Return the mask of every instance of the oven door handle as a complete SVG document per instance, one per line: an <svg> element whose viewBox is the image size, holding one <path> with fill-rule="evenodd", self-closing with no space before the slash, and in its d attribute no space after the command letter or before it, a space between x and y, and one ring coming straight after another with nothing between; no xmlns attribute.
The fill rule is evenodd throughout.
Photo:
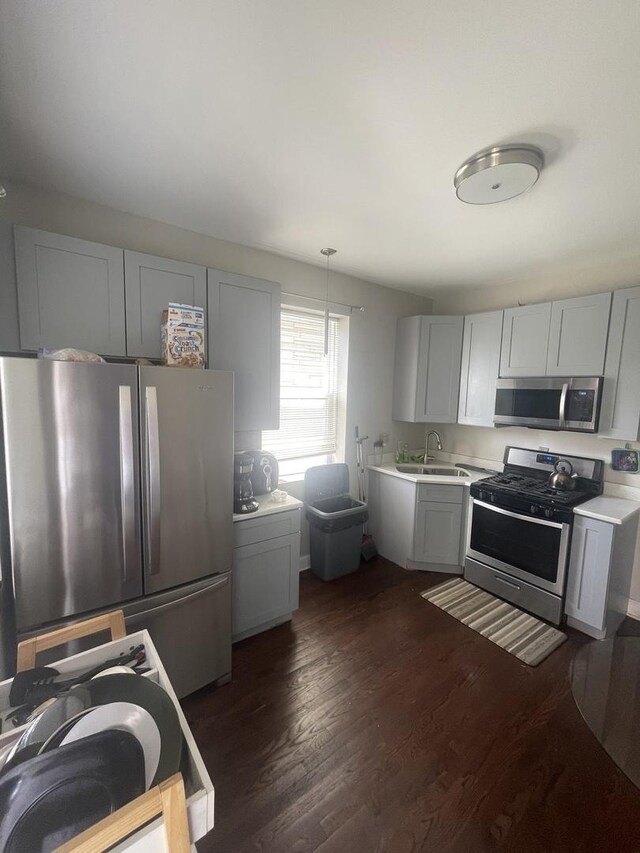
<svg viewBox="0 0 640 853"><path fill-rule="evenodd" d="M569 387L569 383L565 382L562 387L559 406L559 425L561 429L566 429L566 404Z"/></svg>
<svg viewBox="0 0 640 853"><path fill-rule="evenodd" d="M474 505L480 506L497 513L520 520L522 520L544 526L562 529L566 526L564 523L554 522L548 520L540 519L520 513L516 513L476 499L472 497L472 501Z"/></svg>

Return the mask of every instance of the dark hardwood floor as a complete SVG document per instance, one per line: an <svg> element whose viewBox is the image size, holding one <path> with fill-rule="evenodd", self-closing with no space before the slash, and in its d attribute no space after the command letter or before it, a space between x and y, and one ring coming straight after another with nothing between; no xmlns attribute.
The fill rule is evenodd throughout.
<svg viewBox="0 0 640 853"><path fill-rule="evenodd" d="M378 558L351 576L326 584L307 572L301 576L301 607L292 622L234 646L232 684L203 690L183 701L185 711L216 789L216 829L197 846L201 853L286 853L359 853L424 851L550 853L565 851L640 851L640 792L614 765L582 720L569 691L568 668L573 654L588 638L569 630L570 640L534 670L423 600L418 592L445 579L440 575L408 572Z"/></svg>

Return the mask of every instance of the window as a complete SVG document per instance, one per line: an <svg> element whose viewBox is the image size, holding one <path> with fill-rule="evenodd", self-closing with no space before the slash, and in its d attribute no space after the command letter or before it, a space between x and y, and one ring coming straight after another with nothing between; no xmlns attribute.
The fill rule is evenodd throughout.
<svg viewBox="0 0 640 853"><path fill-rule="evenodd" d="M280 429L263 432L262 446L277 456L281 476L300 474L313 465L334 461L338 448L339 396L340 373L339 368L340 337L339 332L340 322L346 322L330 315L328 356L324 356L324 316L304 309L284 307L281 312L281 366Z"/></svg>

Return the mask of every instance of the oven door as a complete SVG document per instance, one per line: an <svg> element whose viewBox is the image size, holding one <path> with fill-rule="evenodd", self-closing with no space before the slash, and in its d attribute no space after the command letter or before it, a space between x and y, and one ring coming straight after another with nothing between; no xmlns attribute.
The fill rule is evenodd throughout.
<svg viewBox="0 0 640 853"><path fill-rule="evenodd" d="M523 515L471 498L467 539L467 555L481 562L557 595L563 596L571 525Z"/></svg>

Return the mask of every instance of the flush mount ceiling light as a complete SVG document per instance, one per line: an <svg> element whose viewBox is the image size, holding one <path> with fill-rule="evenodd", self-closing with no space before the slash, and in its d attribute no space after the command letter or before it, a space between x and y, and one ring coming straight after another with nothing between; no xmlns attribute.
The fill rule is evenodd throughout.
<svg viewBox="0 0 640 853"><path fill-rule="evenodd" d="M523 193L534 185L540 176L544 160L542 151L536 147L520 144L493 147L476 155L461 165L453 179L457 197L465 203L481 205L505 201Z"/></svg>

